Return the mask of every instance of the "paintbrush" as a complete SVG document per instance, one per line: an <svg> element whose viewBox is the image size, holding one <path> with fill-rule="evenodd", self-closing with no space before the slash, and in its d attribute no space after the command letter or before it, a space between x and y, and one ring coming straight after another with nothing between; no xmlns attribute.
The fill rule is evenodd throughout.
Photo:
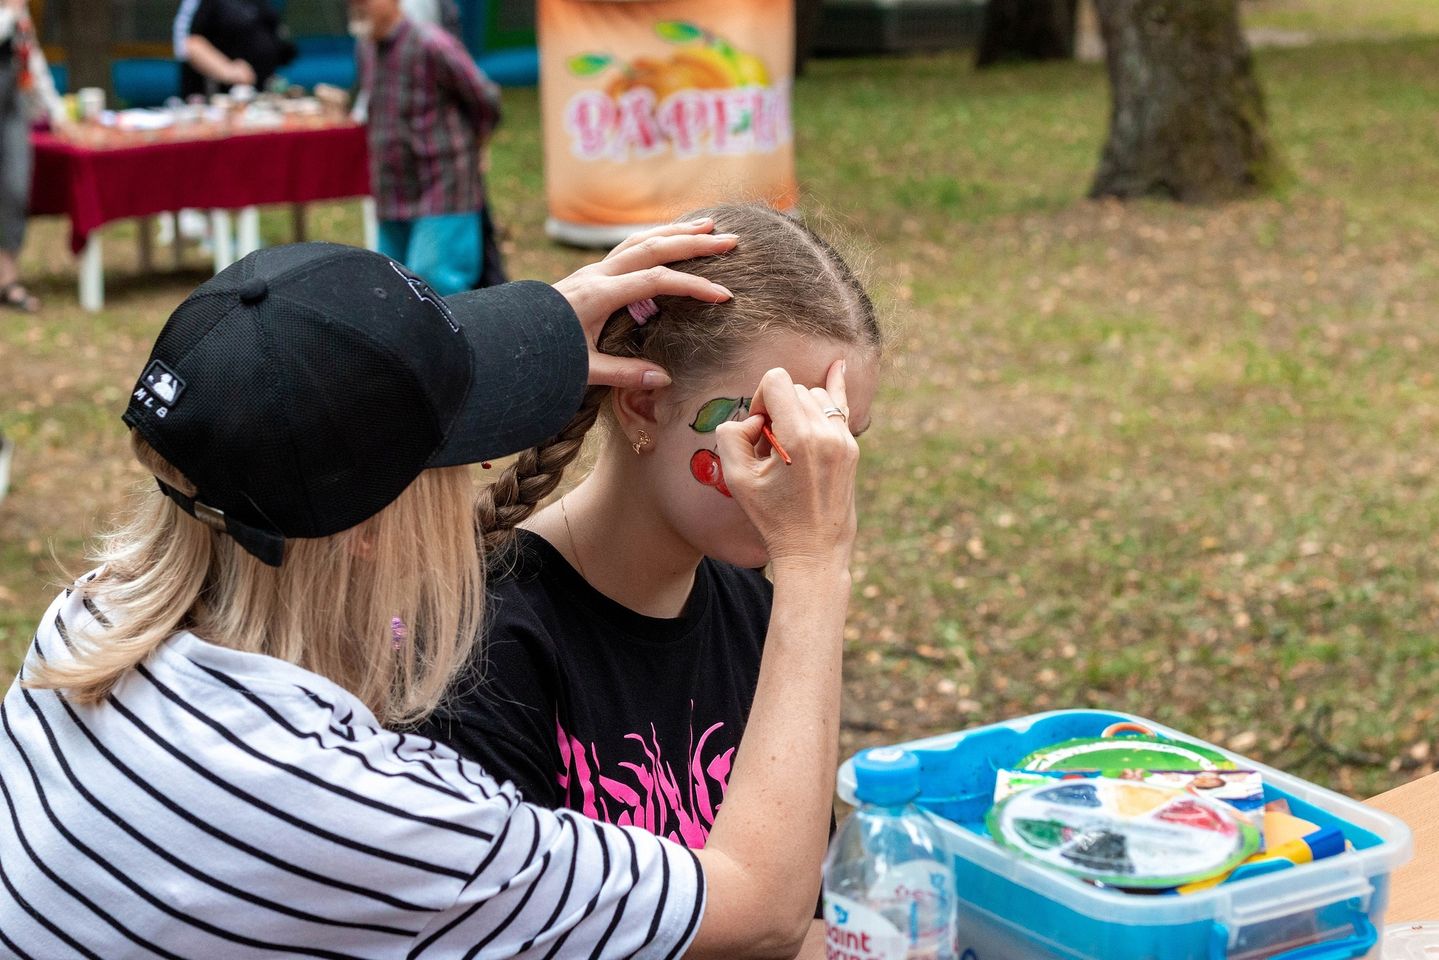
<svg viewBox="0 0 1439 960"><path fill-rule="evenodd" d="M762 427L762 434L767 440L786 465L792 465L793 461L776 437L771 428L769 418L765 415Z"/></svg>

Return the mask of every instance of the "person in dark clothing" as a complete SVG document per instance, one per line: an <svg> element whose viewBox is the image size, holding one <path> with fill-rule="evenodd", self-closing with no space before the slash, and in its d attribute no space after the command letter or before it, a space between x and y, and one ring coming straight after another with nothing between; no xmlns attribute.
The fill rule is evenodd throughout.
<svg viewBox="0 0 1439 960"><path fill-rule="evenodd" d="M293 60L296 52L277 14L266 0L182 0L174 21L173 32L175 56L182 64L181 95L221 93L241 84L262 88L279 68Z"/></svg>
<svg viewBox="0 0 1439 960"><path fill-rule="evenodd" d="M713 842L720 810L728 803L777 623L773 589L759 570L787 548L760 536L731 493L746 478L720 457L720 433L767 410L763 385L778 367L789 373L795 390L849 440L869 427L883 341L873 307L854 273L828 244L802 224L768 207L727 205L694 213L740 239L727 256L678 266L734 291L734 302L695 309L675 298L633 304L610 319L599 342L604 351L650 359L669 369L674 384L660 389L590 391L578 415L551 440L522 454L481 493L474 513L497 572L489 583L487 646L421 730L514 784L530 802L652 832L698 850ZM602 417L608 427L593 470L575 489L531 516L581 450L584 437ZM802 959L824 956L823 923L815 915ZM775 451L787 461L791 438L776 430ZM823 831L828 814L794 826Z"/></svg>
<svg viewBox="0 0 1439 960"><path fill-rule="evenodd" d="M45 114L53 127L66 123L63 106L56 91L25 0L0 0L0 307L35 314L40 308L39 300L19 279L19 255L24 242L33 163L30 135L31 119ZM4 456L3 440L0 440L0 456Z"/></svg>

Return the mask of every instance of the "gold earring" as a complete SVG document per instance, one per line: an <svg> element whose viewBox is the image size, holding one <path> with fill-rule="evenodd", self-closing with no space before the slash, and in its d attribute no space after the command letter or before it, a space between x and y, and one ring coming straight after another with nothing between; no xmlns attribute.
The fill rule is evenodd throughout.
<svg viewBox="0 0 1439 960"><path fill-rule="evenodd" d="M646 431L640 430L637 439L631 443L632 448L636 454L640 454L643 448L651 442L651 438Z"/></svg>

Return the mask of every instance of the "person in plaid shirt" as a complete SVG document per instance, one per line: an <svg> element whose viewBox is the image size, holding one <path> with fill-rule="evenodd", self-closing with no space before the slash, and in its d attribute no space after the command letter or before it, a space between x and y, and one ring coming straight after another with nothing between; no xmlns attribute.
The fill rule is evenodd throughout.
<svg viewBox="0 0 1439 960"><path fill-rule="evenodd" d="M482 213L484 202L482 151L500 116L498 88L480 71L462 44L444 28L405 19L399 0L354 0L351 6L352 30L363 38L358 45L361 96L366 99L372 188L378 205L380 250L421 276L442 296L479 286L483 266Z"/></svg>

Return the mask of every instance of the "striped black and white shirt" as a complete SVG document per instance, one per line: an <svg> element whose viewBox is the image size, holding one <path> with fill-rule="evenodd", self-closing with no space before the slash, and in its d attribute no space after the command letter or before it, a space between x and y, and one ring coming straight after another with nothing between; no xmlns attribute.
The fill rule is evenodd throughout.
<svg viewBox="0 0 1439 960"><path fill-rule="evenodd" d="M76 706L54 692L12 685L0 709L0 956L44 958L383 957L677 957L696 932L704 902L704 879L693 853L642 830L597 823L574 813L535 808L442 744L381 729L366 707L337 685L288 663L213 645L182 631L122 680L100 706ZM42 660L66 659L77 635L104 624L103 613L77 587L56 598L37 633L21 675Z"/></svg>

